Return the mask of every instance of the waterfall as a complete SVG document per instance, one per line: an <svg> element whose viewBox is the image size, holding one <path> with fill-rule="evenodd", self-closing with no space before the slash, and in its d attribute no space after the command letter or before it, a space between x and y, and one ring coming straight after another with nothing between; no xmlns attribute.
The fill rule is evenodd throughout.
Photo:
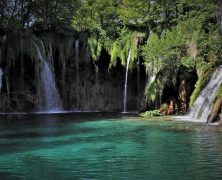
<svg viewBox="0 0 222 180"><path fill-rule="evenodd" d="M76 66L75 64L76 68L76 108L80 107L79 106L79 40L76 40L75 43L75 56Z"/></svg>
<svg viewBox="0 0 222 180"><path fill-rule="evenodd" d="M2 85L2 80L3 72L1 68L0 69L0 91L1 93Z"/></svg>
<svg viewBox="0 0 222 180"><path fill-rule="evenodd" d="M38 57L41 63L40 82L40 89L39 106L40 111L45 111L50 112L61 111L62 109L62 104L60 98L60 97L56 88L53 63L52 48L50 44L50 47L49 51L46 56L46 54L44 45L42 41L41 42L39 47L36 43L36 48Z"/></svg>
<svg viewBox="0 0 222 180"><path fill-rule="evenodd" d="M139 99L140 95L140 62L138 58L137 65L137 105L139 108L140 104L140 97Z"/></svg>
<svg viewBox="0 0 222 180"><path fill-rule="evenodd" d="M220 66L213 74L209 82L206 86L202 91L198 97L196 101L193 106L189 115L189 119L195 120L203 122L207 122L207 119L211 111L213 102L215 98L217 92L219 88L222 83L222 66Z"/></svg>
<svg viewBox="0 0 222 180"><path fill-rule="evenodd" d="M131 57L131 49L130 49L127 60L127 64L125 77L124 92L124 100L123 104L124 102L124 107L123 112L127 112L127 93L128 79L128 75L129 65Z"/></svg>
<svg viewBox="0 0 222 180"><path fill-rule="evenodd" d="M98 65L94 62L95 74L95 82L96 90L97 92L98 88L99 84L98 85L99 81L99 69Z"/></svg>
<svg viewBox="0 0 222 180"><path fill-rule="evenodd" d="M52 72L54 72L54 68L53 59L53 55L52 46L50 43L49 47L48 56L47 57L49 58L47 58L52 70Z"/></svg>

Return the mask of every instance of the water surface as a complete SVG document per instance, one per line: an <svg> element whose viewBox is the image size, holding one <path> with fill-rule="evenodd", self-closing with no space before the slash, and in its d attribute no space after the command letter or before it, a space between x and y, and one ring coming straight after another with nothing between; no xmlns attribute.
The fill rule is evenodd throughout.
<svg viewBox="0 0 222 180"><path fill-rule="evenodd" d="M137 117L127 117L99 114L93 114L37 115L27 115L23 117L18 121L5 122L1 117L0 130L0 179L62 179L137 179L163 180L182 179L196 179L205 180L222 178L222 129L219 127L208 126L204 124L172 121L150 120L141 119Z"/></svg>

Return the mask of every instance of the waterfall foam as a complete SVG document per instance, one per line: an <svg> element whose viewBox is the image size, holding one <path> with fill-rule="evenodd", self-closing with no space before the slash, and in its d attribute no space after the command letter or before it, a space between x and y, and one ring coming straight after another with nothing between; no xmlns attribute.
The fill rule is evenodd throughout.
<svg viewBox="0 0 222 180"><path fill-rule="evenodd" d="M131 49L130 49L127 60L127 64L125 77L124 90L124 99L123 104L124 102L124 107L123 112L127 112L127 93L128 79L128 75L129 65L131 57Z"/></svg>
<svg viewBox="0 0 222 180"><path fill-rule="evenodd" d="M198 97L192 108L190 113L189 114L188 118L195 121L202 122L207 122L207 119L211 111L213 102L215 98L217 92L219 88L222 83L222 64L220 67L216 69L216 70L211 77L210 81L202 91Z"/></svg>

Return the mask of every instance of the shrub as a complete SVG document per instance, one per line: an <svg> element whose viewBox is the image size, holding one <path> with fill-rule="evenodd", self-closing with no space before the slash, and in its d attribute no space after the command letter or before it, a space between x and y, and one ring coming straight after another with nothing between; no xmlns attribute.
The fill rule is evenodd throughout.
<svg viewBox="0 0 222 180"><path fill-rule="evenodd" d="M159 110L149 110L151 111L146 111L146 112L139 114L144 117L149 117L160 116L161 115Z"/></svg>

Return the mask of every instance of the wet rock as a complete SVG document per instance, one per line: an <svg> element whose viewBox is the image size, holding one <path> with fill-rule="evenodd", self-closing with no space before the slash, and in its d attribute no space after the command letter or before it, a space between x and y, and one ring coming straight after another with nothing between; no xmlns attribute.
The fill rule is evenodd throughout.
<svg viewBox="0 0 222 180"><path fill-rule="evenodd" d="M215 121L216 120L221 109L222 103L222 98L218 97L217 99L216 97L215 104L214 102L213 107L209 116L208 115L207 123L211 123ZM221 117L220 120L221 122Z"/></svg>
<svg viewBox="0 0 222 180"><path fill-rule="evenodd" d="M179 103L180 108L180 112L181 114L185 114L187 110L187 95L186 88L186 84L185 80L182 80L180 84L179 91L179 98L178 96L179 101L180 105Z"/></svg>
<svg viewBox="0 0 222 180"><path fill-rule="evenodd" d="M187 132L192 132L192 130L188 127L173 127L169 129L174 132L182 132L180 133Z"/></svg>

